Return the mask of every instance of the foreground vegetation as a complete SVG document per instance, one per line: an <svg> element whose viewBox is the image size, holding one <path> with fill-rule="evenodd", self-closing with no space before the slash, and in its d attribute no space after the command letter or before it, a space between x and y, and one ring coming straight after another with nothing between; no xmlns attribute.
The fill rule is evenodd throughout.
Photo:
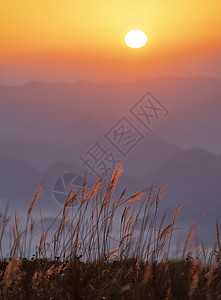
<svg viewBox="0 0 221 300"><path fill-rule="evenodd" d="M42 225L42 231L39 242L34 254L32 246L35 221L32 217L32 212L35 206L40 204L42 185L39 186L27 212L27 219L22 230L19 217L16 213L13 228L13 242L11 246L9 259L5 261L2 246L2 242L9 220L7 216L7 210L0 224L0 248L2 259L0 263L0 299L165 299L221 299L221 268L220 264L221 246L218 221L216 225L217 240L211 249L207 249L203 244L197 246L194 237L197 221L192 224L181 251L177 249L176 258L171 259L175 254L173 244L173 234L175 223L181 211L182 203L178 207L169 223L165 225L167 218L166 213L158 217L159 205L166 188L158 190L153 187L147 192L141 191L127 198L125 189L119 197L112 196L122 171L122 164L119 164L112 176L105 193L101 193L104 186L104 177L99 178L93 188L88 191L86 184L75 193L74 186L70 191L63 208L53 222L60 221L59 227L52 233L53 223L45 232ZM73 206L76 201L80 201L80 206Z"/></svg>

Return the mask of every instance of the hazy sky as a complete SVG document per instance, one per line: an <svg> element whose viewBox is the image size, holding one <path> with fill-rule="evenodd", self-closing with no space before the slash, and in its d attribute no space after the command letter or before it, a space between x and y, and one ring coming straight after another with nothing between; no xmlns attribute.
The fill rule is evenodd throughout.
<svg viewBox="0 0 221 300"><path fill-rule="evenodd" d="M163 0L153 1L124 1L120 0L104 1L36 0L1 0L0 5L0 83L19 83L31 80L45 80L49 81L60 80L72 81L81 79L94 80L122 80L161 76L189 76L196 75L220 77L221 63L220 57L221 45L221 0L188 1ZM126 46L124 41L125 33L134 28L142 29L146 34L148 39L147 45L140 49L131 49Z"/></svg>

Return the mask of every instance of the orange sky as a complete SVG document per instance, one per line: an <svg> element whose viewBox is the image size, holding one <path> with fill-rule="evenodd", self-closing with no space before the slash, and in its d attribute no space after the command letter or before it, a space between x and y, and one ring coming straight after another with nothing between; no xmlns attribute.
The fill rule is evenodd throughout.
<svg viewBox="0 0 221 300"><path fill-rule="evenodd" d="M163 0L153 1L128 1L116 0L108 2L104 1L42 0L29 0L9 1L1 0L0 8L0 83L21 82L32 80L63 80L72 81L80 79L95 80L112 80L137 79L155 76L186 76L199 75L220 77L221 23L221 1L188 1ZM147 35L148 39L147 45L140 49L132 49L127 47L124 42L124 37L127 32L134 28L142 29Z"/></svg>

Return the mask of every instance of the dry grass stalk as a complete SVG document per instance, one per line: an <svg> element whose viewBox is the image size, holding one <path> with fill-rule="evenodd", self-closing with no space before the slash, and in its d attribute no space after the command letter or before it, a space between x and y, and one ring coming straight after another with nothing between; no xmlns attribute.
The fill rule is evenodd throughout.
<svg viewBox="0 0 221 300"><path fill-rule="evenodd" d="M127 202L132 202L134 205L135 201L141 200L141 199L145 193L143 192L145 191L141 191L139 192L138 192L133 195L124 201L123 202L122 204L129 203Z"/></svg>
<svg viewBox="0 0 221 300"><path fill-rule="evenodd" d="M192 297L195 290L197 289L199 280L199 276L200 270L199 266L195 263L193 265L192 271L193 277L191 282L190 285L188 294L190 298Z"/></svg>
<svg viewBox="0 0 221 300"><path fill-rule="evenodd" d="M123 171L122 164L123 166L123 162L120 162L113 173L113 174L109 183L106 194L104 195L100 209L99 214L99 216L102 212L107 206L110 200L114 190L121 175Z"/></svg>
<svg viewBox="0 0 221 300"><path fill-rule="evenodd" d="M94 199L99 193L103 185L103 180L104 176L102 175L97 181L91 190L91 192L90 190L82 200L82 205L90 200L91 201L95 200Z"/></svg>
<svg viewBox="0 0 221 300"><path fill-rule="evenodd" d="M183 206L183 202L181 202L177 208L174 215L172 222L172 225L174 225L181 212L182 206Z"/></svg>
<svg viewBox="0 0 221 300"><path fill-rule="evenodd" d="M168 188L168 184L166 184L161 190L159 194L157 195L156 204L158 206L160 201L164 195L167 188Z"/></svg>
<svg viewBox="0 0 221 300"><path fill-rule="evenodd" d="M14 236L17 236L19 233L19 228L20 220L21 220L17 213L15 213L15 222L13 226L13 232Z"/></svg>
<svg viewBox="0 0 221 300"><path fill-rule="evenodd" d="M37 201L40 197L42 193L42 184L40 184L37 189L35 193L34 197L29 206L28 211L28 215L30 214L33 209L36 205Z"/></svg>
<svg viewBox="0 0 221 300"><path fill-rule="evenodd" d="M217 240L218 250L216 256L216 261L219 262L221 261L221 245L220 236L220 232L218 220L216 220L216 228Z"/></svg>
<svg viewBox="0 0 221 300"><path fill-rule="evenodd" d="M41 253L43 249L44 248L45 248L47 234L46 233L42 233L40 238L39 249L39 257Z"/></svg>
<svg viewBox="0 0 221 300"><path fill-rule="evenodd" d="M190 229L187 235L186 240L184 246L182 257L183 260L184 257L188 246L196 231L196 228L199 222L200 218L199 216L196 221L195 219L195 221L192 224Z"/></svg>
<svg viewBox="0 0 221 300"><path fill-rule="evenodd" d="M67 209L66 208L72 204L75 200L74 193L75 188L73 187L72 187L69 192L68 195L65 200L63 211Z"/></svg>
<svg viewBox="0 0 221 300"><path fill-rule="evenodd" d="M35 221L31 216L30 230L31 234L33 232L35 223Z"/></svg>
<svg viewBox="0 0 221 300"><path fill-rule="evenodd" d="M125 234L128 232L131 227L131 226L133 223L135 219L134 213L132 212L131 211L130 216L128 220L125 228L124 233Z"/></svg>
<svg viewBox="0 0 221 300"><path fill-rule="evenodd" d="M166 240L167 240L172 229L172 224L169 224L163 231L160 235L159 240L162 241L161 248L164 244L165 245Z"/></svg>
<svg viewBox="0 0 221 300"><path fill-rule="evenodd" d="M10 252L10 255L11 257L15 255L17 251L17 249L18 249L20 245L20 241L24 233L25 232L23 232L19 234L14 241L14 243Z"/></svg>
<svg viewBox="0 0 221 300"><path fill-rule="evenodd" d="M62 218L60 226L58 231L59 233L59 234L63 232L67 224L67 219L68 215L67 206L64 206Z"/></svg>
<svg viewBox="0 0 221 300"><path fill-rule="evenodd" d="M120 248L119 248L117 249L116 249L112 251L105 255L105 259L111 259L117 256L115 255L119 252Z"/></svg>
<svg viewBox="0 0 221 300"><path fill-rule="evenodd" d="M10 260L6 268L3 278L2 287L3 285L3 294L6 295L8 290L12 284L14 285L18 283L21 280L22 276L20 268L21 264L21 261L18 260L16 255L14 255Z"/></svg>

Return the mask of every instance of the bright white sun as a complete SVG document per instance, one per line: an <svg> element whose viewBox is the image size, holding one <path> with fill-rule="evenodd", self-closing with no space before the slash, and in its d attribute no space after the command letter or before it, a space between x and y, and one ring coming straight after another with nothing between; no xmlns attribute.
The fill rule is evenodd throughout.
<svg viewBox="0 0 221 300"><path fill-rule="evenodd" d="M146 44L147 40L147 38L146 34L142 31L137 29L133 29L126 34L125 38L125 42L127 45L128 46L132 48L138 48L142 47Z"/></svg>

